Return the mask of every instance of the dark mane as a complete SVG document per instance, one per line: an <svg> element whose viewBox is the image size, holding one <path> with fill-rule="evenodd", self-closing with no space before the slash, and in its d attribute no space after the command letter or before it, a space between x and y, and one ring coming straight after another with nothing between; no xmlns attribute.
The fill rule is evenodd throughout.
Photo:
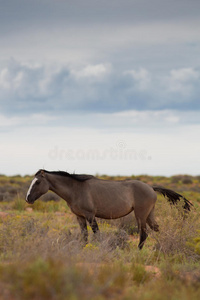
<svg viewBox="0 0 200 300"><path fill-rule="evenodd" d="M69 177L78 181L83 182L93 178L95 177L93 175L77 174L71 174L67 172L61 171L49 171L41 169L35 174L35 176L39 175L42 171L46 173L51 174L57 175L65 177Z"/></svg>

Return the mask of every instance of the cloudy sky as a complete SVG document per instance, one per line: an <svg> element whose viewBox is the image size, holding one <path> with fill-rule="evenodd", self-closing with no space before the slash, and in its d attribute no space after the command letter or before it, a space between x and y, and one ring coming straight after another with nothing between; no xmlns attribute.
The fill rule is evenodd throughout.
<svg viewBox="0 0 200 300"><path fill-rule="evenodd" d="M112 0L108 1L86 0L0 0L0 152L1 158L0 173L9 175L20 174L33 174L40 168L51 170L65 170L69 172L99 174L124 175L141 174L160 175L187 174L196 175L200 174L200 144L199 140L200 128L200 0Z"/></svg>

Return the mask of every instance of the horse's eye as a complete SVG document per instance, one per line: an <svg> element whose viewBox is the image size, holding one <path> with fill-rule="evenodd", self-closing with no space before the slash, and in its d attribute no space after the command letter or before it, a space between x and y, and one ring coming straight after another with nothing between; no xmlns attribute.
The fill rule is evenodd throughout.
<svg viewBox="0 0 200 300"><path fill-rule="evenodd" d="M38 179L36 182L36 185L39 185L40 183L40 181Z"/></svg>

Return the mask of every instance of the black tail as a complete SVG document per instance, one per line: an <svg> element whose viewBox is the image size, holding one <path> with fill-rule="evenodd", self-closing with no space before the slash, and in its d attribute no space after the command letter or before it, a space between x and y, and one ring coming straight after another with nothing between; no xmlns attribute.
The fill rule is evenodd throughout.
<svg viewBox="0 0 200 300"><path fill-rule="evenodd" d="M181 195L177 193L172 190L157 186L153 186L154 191L161 193L164 197L167 197L167 200L174 205L179 201L182 199L184 200L184 207L183 205L184 210L190 211L193 204L191 202Z"/></svg>

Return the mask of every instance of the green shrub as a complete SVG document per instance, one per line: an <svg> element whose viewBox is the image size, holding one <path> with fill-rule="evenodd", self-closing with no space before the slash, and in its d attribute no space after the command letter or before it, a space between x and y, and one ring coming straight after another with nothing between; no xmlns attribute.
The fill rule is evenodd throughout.
<svg viewBox="0 0 200 300"><path fill-rule="evenodd" d="M158 217L158 221L160 229L159 233L155 233L151 231L150 233L155 239L157 243L155 248L157 249L165 254L170 255L181 255L192 258L196 259L196 255L194 251L188 243L193 240L200 225L199 223L198 216L191 211L188 215L183 215L182 203L180 203L176 206L172 206L166 202L161 201L163 202L159 202L156 208L156 214Z"/></svg>
<svg viewBox="0 0 200 300"><path fill-rule="evenodd" d="M138 284L139 284L143 283L149 279L149 275L145 269L145 266L142 264L136 264L134 263L132 267L132 280Z"/></svg>
<svg viewBox="0 0 200 300"><path fill-rule="evenodd" d="M32 206L30 206L34 209L33 210L44 212L55 212L59 211L60 205L60 203L59 202L51 201L45 202L41 200L37 200L37 202L36 200Z"/></svg>
<svg viewBox="0 0 200 300"><path fill-rule="evenodd" d="M12 208L19 211L24 211L26 206L26 203L23 197L22 199L18 194L14 199L13 203L12 204Z"/></svg>
<svg viewBox="0 0 200 300"><path fill-rule="evenodd" d="M194 238L192 242L188 244L190 245L190 246L194 248L195 252L199 255L200 255L200 230L198 230L198 232L199 236Z"/></svg>
<svg viewBox="0 0 200 300"><path fill-rule="evenodd" d="M71 299L87 299L87 296L90 297L90 293L85 286L89 286L89 276L78 271L76 267L65 264L60 259L49 259L45 260L41 258L38 258L33 261L28 262L22 265L18 264L6 265L0 265L0 281L4 284L1 288L1 294L7 294L8 299L25 299L50 300L56 299L60 300Z"/></svg>

